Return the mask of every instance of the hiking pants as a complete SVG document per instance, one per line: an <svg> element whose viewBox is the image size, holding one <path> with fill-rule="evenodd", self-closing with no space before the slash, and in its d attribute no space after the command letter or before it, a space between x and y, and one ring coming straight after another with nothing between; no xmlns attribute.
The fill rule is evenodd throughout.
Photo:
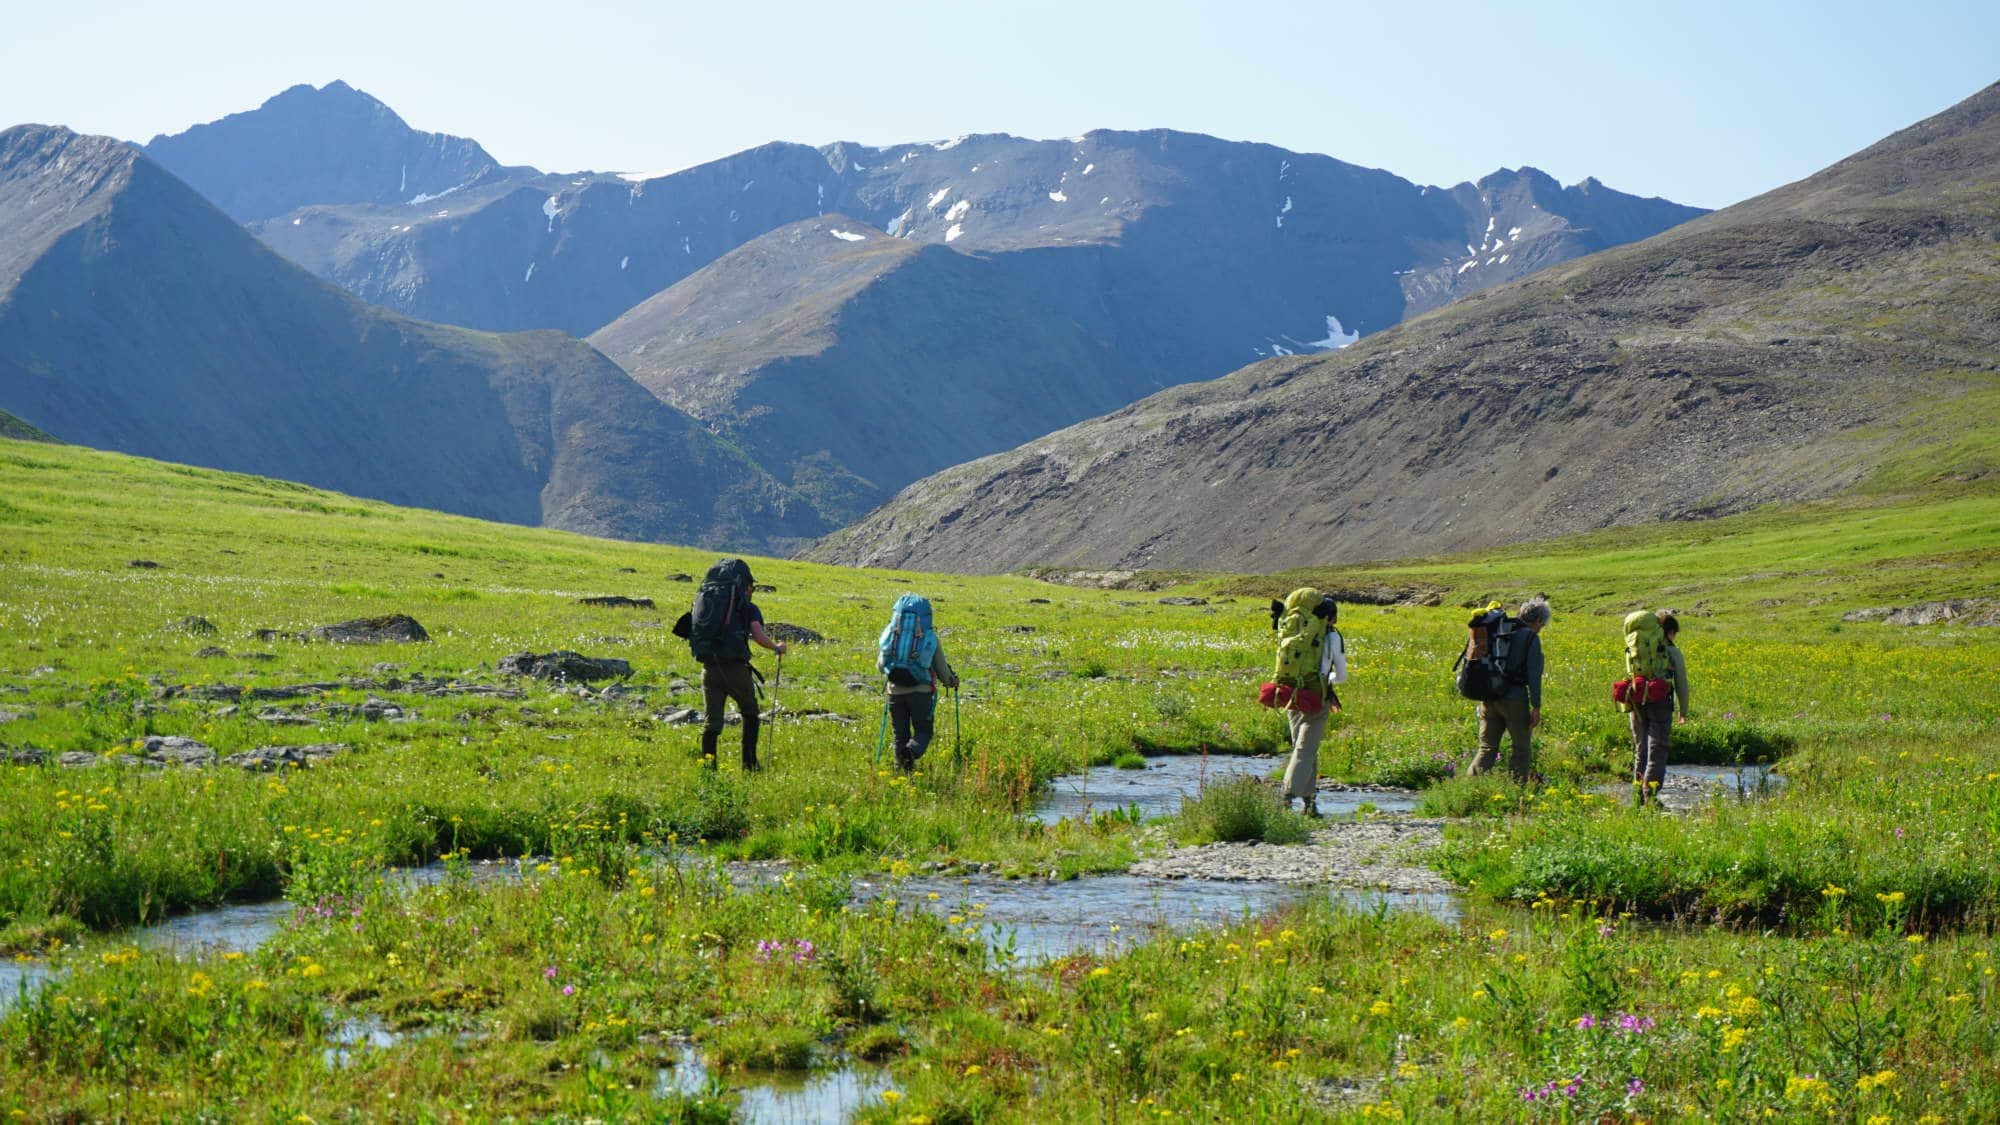
<svg viewBox="0 0 2000 1125"><path fill-rule="evenodd" d="M889 707L893 731L896 762L900 769L910 771L925 752L933 737L936 696L934 690L889 695Z"/></svg>
<svg viewBox="0 0 2000 1125"><path fill-rule="evenodd" d="M1282 795L1288 800L1295 797L1307 802L1316 802L1317 755L1331 708L1323 707L1314 712L1286 711L1292 748L1283 780Z"/></svg>
<svg viewBox="0 0 2000 1125"><path fill-rule="evenodd" d="M1483 774L1494 768L1498 761L1500 740L1503 732L1508 735L1510 746L1509 771L1517 782L1525 785L1530 779L1532 760L1531 730L1529 722L1529 702L1525 699L1503 699L1481 703L1479 735L1480 748L1466 771L1468 776Z"/></svg>
<svg viewBox="0 0 2000 1125"><path fill-rule="evenodd" d="M1646 783L1649 791L1655 792L1664 780L1670 749L1674 700L1670 698L1651 703L1642 704L1628 714L1635 752L1633 775L1634 783Z"/></svg>
<svg viewBox="0 0 2000 1125"><path fill-rule="evenodd" d="M756 686L749 662L740 661L705 664L702 679L705 723L702 736L702 750L705 757L713 759L724 724L726 701L734 700L742 719L742 762L745 769L757 769L756 752L760 722Z"/></svg>

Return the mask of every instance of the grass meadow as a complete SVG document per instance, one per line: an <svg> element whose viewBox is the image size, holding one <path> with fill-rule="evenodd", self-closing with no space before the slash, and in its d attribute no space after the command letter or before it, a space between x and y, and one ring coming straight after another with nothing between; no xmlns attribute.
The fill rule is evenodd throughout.
<svg viewBox="0 0 2000 1125"><path fill-rule="evenodd" d="M2000 499L1964 492L1783 509L1691 525L1606 532L1505 552L1280 576L1176 575L1168 589L1089 589L1023 578L913 575L753 559L765 618L823 634L777 663L767 654L766 770L744 776L727 731L719 768L698 759L699 670L669 632L712 552L611 542L406 510L280 482L53 446L0 440L0 907L0 950L59 975L0 1015L0 1119L728 1120L741 1107L726 1088L660 1090L658 1076L691 1044L718 1074L789 1073L864 1059L890 1076L858 1113L863 1121L1819 1119L1946 1122L2000 1119L2000 1016L1993 963L2000 873L2000 629L1845 623L1843 612L2000 590ZM1269 660L1268 597L1305 582L1440 603L1342 606L1354 677L1320 754L1323 775L1417 789L1447 828L1431 863L1465 888L1459 920L1319 903L1042 965L1011 965L978 938L979 902L937 917L887 895L857 900L851 882L979 870L1042 880L1120 871L1172 835L1119 815L1045 826L1025 816L1053 778L1134 754L1275 752L1284 724L1253 701ZM1609 701L1625 611L1660 604L1681 613L1697 718L1675 732L1682 760L1775 763L1784 786L1755 802L1713 801L1682 817L1626 806L1624 720ZM1552 597L1540 788L1455 776L1475 737L1470 708L1448 686L1468 602ZM875 757L882 702L872 648L890 603L905 589L929 595L964 687L917 774L897 776ZM258 949L179 956L134 941L132 928L187 912L284 897L299 909ZM126 765L146 738L189 736L224 756L274 745L346 744L311 767L262 772ZM584 688L501 676L502 656L562 649L631 661L630 680ZM429 643L354 647L284 639L322 624L390 612L415 616ZM439 862L443 878L409 889L382 871ZM393 1030L382 1049L349 1051L344 1027ZM721 863L743 859L781 874L733 886ZM656 599L654 610L580 605L606 593ZM519 878L478 879L488 860L511 860Z"/></svg>

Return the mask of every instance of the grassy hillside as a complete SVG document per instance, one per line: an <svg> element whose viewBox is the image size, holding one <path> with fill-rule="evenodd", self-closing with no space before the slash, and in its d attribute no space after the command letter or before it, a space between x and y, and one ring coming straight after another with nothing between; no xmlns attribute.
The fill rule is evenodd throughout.
<svg viewBox="0 0 2000 1125"><path fill-rule="evenodd" d="M1462 923L1311 907L1231 929L1026 971L1003 969L957 924L882 902L849 906L845 878L986 865L1034 877L1120 869L1182 829L1113 816L1047 827L1017 816L1048 777L1135 750L1270 750L1282 728L1250 701L1270 654L1263 596L1290 579L1202 577L1177 590L1209 605L1160 605L1162 594L754 561L767 618L825 634L785 660L766 772L752 777L697 761L697 729L663 718L700 702L691 661L666 631L711 556L401 509L281 482L50 445L0 440L0 713L0 754L86 752L111 765L0 764L0 942L70 973L0 1019L0 1112L52 1117L376 1114L390 1093L411 1117L719 1115L716 1096L648 1098L657 1071L689 1036L712 1063L787 1068L849 1052L892 1060L893 1088L863 1118L1093 1120L1136 1113L1506 1118L1553 1078L1594 1116L1844 1115L1968 1121L2000 1113L1992 937L2000 832L2000 630L1842 623L1842 612L2000 588L1991 498L1772 510L1690 527L1602 533L1509 557L1423 560L1311 578L1437 594L1445 605L1344 606L1355 676L1322 753L1323 773L1421 787L1450 825L1436 864L1469 886ZM1698 719L1676 732L1682 754L1710 760L1784 756L1785 792L1668 818L1603 799L1626 754L1605 687L1617 673L1616 610L1663 602L1683 609ZM1540 765L1552 784L1532 793L1450 776L1472 740L1468 709L1445 685L1468 599L1544 589L1557 599ZM907 780L877 770L873 639L896 592L931 594L951 660L964 674L962 742L947 723L921 773ZM119 926L217 902L284 894L307 908L257 953L176 958L128 943ZM280 774L118 765L137 739L194 737L220 754L339 741L350 750ZM636 674L605 692L515 680L492 669L509 652L563 648L631 660ZM441 856L530 856L527 880L399 892L374 872ZM423 622L428 644L350 646L252 637L399 611ZM789 860L778 886L725 892L702 859ZM410 1031L395 1047L325 1057L351 1018ZM654 610L583 607L597 593L656 598ZM255 699L250 689L304 685L295 698ZM267 707L320 726L259 720Z"/></svg>

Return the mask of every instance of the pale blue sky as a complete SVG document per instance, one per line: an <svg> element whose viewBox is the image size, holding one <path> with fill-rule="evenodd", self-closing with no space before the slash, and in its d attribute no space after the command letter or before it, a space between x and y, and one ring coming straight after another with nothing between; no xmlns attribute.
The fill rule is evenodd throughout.
<svg viewBox="0 0 2000 1125"><path fill-rule="evenodd" d="M490 2L230 0L78 0L13 8L0 22L0 125L36 120L141 140L255 105L287 85L344 79L386 101L416 127L476 137L500 160L556 170L668 170L772 140L894 142L993 131L1052 138L1098 128L1170 127L1324 153L1428 183L1451 184L1501 167L1535 164L1567 183L1591 174L1620 189L1718 207L1794 179L2000 80L2000 2L1812 3L1271 3L794 3Z"/></svg>

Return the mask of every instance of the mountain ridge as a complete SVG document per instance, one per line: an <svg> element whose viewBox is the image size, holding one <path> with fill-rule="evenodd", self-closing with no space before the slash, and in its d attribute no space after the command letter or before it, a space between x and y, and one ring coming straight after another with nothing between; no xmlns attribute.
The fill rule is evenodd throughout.
<svg viewBox="0 0 2000 1125"><path fill-rule="evenodd" d="M941 569L1002 570L1032 564L1102 567L1177 566L1264 570L1482 547L1600 526L1717 514L1946 473L1954 479L1992 480L1982 447L1949 438L1958 416L1993 402L2000 365L2000 182L2000 84L1801 181L1636 243L1561 264L1415 318L1332 356L1264 361L1215 381L1167 391L1119 411L914 484L881 510L810 551L820 561Z"/></svg>
<svg viewBox="0 0 2000 1125"><path fill-rule="evenodd" d="M594 349L554 332L498 335L418 322L369 306L281 259L164 168L131 146L54 127L18 127L0 133L0 373L0 409L80 444L298 480L396 502L623 537L742 542L750 531L798 536L822 525L741 455L681 413L658 402Z"/></svg>

